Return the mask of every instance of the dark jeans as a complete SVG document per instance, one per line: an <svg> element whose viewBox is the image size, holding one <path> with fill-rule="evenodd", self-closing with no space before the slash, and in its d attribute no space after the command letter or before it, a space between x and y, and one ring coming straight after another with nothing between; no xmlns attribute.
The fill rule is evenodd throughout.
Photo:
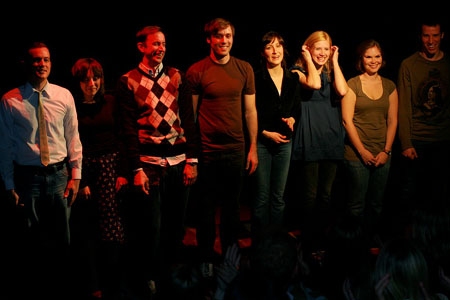
<svg viewBox="0 0 450 300"><path fill-rule="evenodd" d="M48 299L53 295L61 297L61 293L66 293L70 281L68 277L71 273L69 259L70 232L69 225L70 209L67 198L64 198L64 193L68 180L68 170L64 163L57 168L47 168L15 166L15 177L16 191L20 197L19 201L23 206L23 214L26 224L24 234L22 254L23 272L26 289L23 291L30 292L32 296L40 295Z"/></svg>
<svg viewBox="0 0 450 300"><path fill-rule="evenodd" d="M180 254L183 238L187 204L190 189L183 184L183 174L185 161L176 165L164 167L148 164L144 166L144 171L149 178L151 187L148 196L141 191L132 190L124 206L124 211L126 223L126 234L130 241L129 256L132 260L132 264L138 271L130 270L148 280L158 280L167 265L177 261Z"/></svg>
<svg viewBox="0 0 450 300"><path fill-rule="evenodd" d="M345 172L346 176L348 196L347 199L347 209L349 214L358 218L366 225L366 229L370 232L376 230L377 224L381 215L384 201L386 187L389 176L390 164L390 158L385 165L376 168L367 166L359 160L353 161L344 160Z"/></svg>
<svg viewBox="0 0 450 300"><path fill-rule="evenodd" d="M292 143L266 145L258 142L258 166L255 173L254 197L252 207L252 235L259 232L269 225L282 226L284 222L284 215L285 203L284 194L289 171L290 160L292 147Z"/></svg>
<svg viewBox="0 0 450 300"><path fill-rule="evenodd" d="M293 160L291 163L291 169L294 180L290 179L290 183L294 182L297 193L290 192L290 201L299 201L299 205L295 205L300 208L299 216L300 220L299 223L303 238L304 245L308 252L312 248L319 247L324 239L325 231L330 222L331 212L331 199L333 187L340 161L334 160L324 160L308 162ZM293 196L297 197L293 200Z"/></svg>
<svg viewBox="0 0 450 300"><path fill-rule="evenodd" d="M418 159L410 160L400 155L398 159L400 159L401 176L400 183L400 198L402 203L405 207L411 209L418 208L449 207L450 203L449 195L450 173L450 142L443 142L427 143L416 141L412 141L418 155Z"/></svg>
<svg viewBox="0 0 450 300"><path fill-rule="evenodd" d="M198 203L198 215L197 232L196 236L200 252L200 259L204 261L212 261L215 255L214 251L214 247L216 236L216 225L215 221L216 207L220 206L221 210L220 219L220 237L222 254L231 245L238 242L238 234L240 226L240 199L243 183L245 156L243 152L235 152L233 153L207 153L203 155L199 165L198 180L198 192L199 196Z"/></svg>
<svg viewBox="0 0 450 300"><path fill-rule="evenodd" d="M309 214L315 210L329 210L331 205L330 203L333 185L337 173L338 163L339 162L331 160L320 160L322 161L306 162L302 162L298 165L301 179L299 182L300 190L300 197L303 204L302 206L305 214Z"/></svg>

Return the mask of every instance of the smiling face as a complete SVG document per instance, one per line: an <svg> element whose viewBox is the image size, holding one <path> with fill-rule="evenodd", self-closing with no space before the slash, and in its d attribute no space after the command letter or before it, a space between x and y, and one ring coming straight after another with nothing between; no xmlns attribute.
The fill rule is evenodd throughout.
<svg viewBox="0 0 450 300"><path fill-rule="evenodd" d="M374 46L375 47L368 48L365 52L362 58L362 64L365 71L367 73L370 75L378 72L382 65L382 55L380 50L378 47Z"/></svg>
<svg viewBox="0 0 450 300"><path fill-rule="evenodd" d="M422 28L421 38L422 46L422 50L427 57L431 57L435 56L439 54L440 50L441 39L443 38L443 32L442 34L440 25L433 26L423 25Z"/></svg>
<svg viewBox="0 0 450 300"><path fill-rule="evenodd" d="M264 50L263 55L266 60L268 66L273 67L281 64L283 60L284 56L284 50L283 45L279 42L278 38L274 38L270 43L265 46Z"/></svg>
<svg viewBox="0 0 450 300"><path fill-rule="evenodd" d="M331 52L331 46L329 42L327 41L319 41L314 43L312 47L311 46L309 50L311 54L311 56L314 62L317 66L324 66L325 64L328 60L330 56Z"/></svg>
<svg viewBox="0 0 450 300"><path fill-rule="evenodd" d="M166 44L165 35L160 31L149 34L144 42L138 43L138 49L143 53L145 62L151 67L155 67L159 65L163 60L165 55L166 49Z"/></svg>
<svg viewBox="0 0 450 300"><path fill-rule="evenodd" d="M212 34L208 39L207 37L207 42L210 46L211 50L211 54L213 54L215 58L219 60L230 55L230 51L232 47L233 43L233 32L231 26L227 26L226 28L219 30L216 34Z"/></svg>
<svg viewBox="0 0 450 300"><path fill-rule="evenodd" d="M95 75L91 69L90 69L87 74L85 78L83 78L80 82L80 87L83 93L86 100L93 99L99 90L101 86L101 79L99 76L95 76Z"/></svg>
<svg viewBox="0 0 450 300"><path fill-rule="evenodd" d="M45 81L49 77L51 69L51 62L49 49L45 47L41 47L37 48L33 48L28 51L29 57L29 62L30 60L29 68L31 79L31 81L36 82L41 82Z"/></svg>

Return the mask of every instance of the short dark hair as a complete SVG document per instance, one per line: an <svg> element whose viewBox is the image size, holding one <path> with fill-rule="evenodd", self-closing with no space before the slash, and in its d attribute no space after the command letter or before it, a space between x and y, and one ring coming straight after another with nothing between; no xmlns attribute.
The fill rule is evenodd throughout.
<svg viewBox="0 0 450 300"><path fill-rule="evenodd" d="M445 28L444 19L438 14L425 14L420 18L418 20L418 28L420 34L422 31L422 27L423 25L430 26L435 26L439 25L441 28L441 32L444 32L444 26Z"/></svg>
<svg viewBox="0 0 450 300"><path fill-rule="evenodd" d="M233 24L229 21L223 18L216 18L212 20L205 24L204 28L204 32L207 38L211 37L211 36L216 34L221 30L226 28L230 25L232 32L233 37L235 33L235 28Z"/></svg>
<svg viewBox="0 0 450 300"><path fill-rule="evenodd" d="M282 63L281 62L282 67L286 67L286 60L288 55L289 55L284 38L282 37L280 33L277 32L272 30L273 31L269 31L264 34L261 40L260 49L260 53L263 54L265 49L266 45L270 44L274 39L278 39L279 43L283 46L283 53L284 55ZM265 64L265 60L263 58L262 63Z"/></svg>
<svg viewBox="0 0 450 300"><path fill-rule="evenodd" d="M30 55L30 50L38 48L45 48L49 49L49 48L46 43L45 43L41 41L33 41L26 47L24 52L23 55L23 62L28 63L30 63L32 58Z"/></svg>
<svg viewBox="0 0 450 300"><path fill-rule="evenodd" d="M263 234L256 240L254 245L252 245L250 257L250 268L265 282L272 282L276 286L280 288L291 280L298 265L299 259L299 245L297 239L286 230L278 227L272 227L265 229Z"/></svg>
<svg viewBox="0 0 450 300"><path fill-rule="evenodd" d="M148 35L158 32L162 32L162 28L159 26L153 25L149 25L151 26L146 26L140 29L136 34L136 42L140 43L141 42L145 42L145 39L146 41Z"/></svg>

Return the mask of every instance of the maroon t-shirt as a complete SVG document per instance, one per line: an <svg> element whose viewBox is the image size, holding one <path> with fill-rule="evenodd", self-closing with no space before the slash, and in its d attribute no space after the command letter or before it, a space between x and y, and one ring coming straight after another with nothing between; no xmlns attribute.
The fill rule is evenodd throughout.
<svg viewBox="0 0 450 300"><path fill-rule="evenodd" d="M206 152L221 151L243 151L245 141L243 127L243 95L250 94L255 94L255 88L253 68L248 62L233 57L225 64L218 64L212 61L209 56L191 65L186 74L188 80L193 90L193 95L199 95L199 101L197 113L197 121L199 125L202 144L202 151Z"/></svg>

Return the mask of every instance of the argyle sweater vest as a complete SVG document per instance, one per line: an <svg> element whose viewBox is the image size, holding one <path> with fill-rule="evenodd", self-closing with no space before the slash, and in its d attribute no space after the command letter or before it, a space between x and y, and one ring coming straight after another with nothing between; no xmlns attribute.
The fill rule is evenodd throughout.
<svg viewBox="0 0 450 300"><path fill-rule="evenodd" d="M179 109L178 102L178 89L181 84L181 75L178 69L170 67L164 67L162 71L154 78L151 77L142 70L138 68L132 70L125 75L128 79L128 88L132 90L134 94L134 98L138 113L137 122L140 153L146 155L164 157L175 156L186 152L186 141L178 113Z"/></svg>

